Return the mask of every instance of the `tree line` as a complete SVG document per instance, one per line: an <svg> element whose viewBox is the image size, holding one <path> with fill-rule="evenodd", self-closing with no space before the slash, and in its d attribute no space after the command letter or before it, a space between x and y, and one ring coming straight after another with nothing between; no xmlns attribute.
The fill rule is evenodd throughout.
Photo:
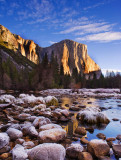
<svg viewBox="0 0 121 160"><path fill-rule="evenodd" d="M42 61L31 70L26 69L28 68L17 70L15 65L13 63L8 57L8 60L3 62L1 57L0 60L0 89L4 89L23 90L39 90L51 88L101 88L121 88L121 75L119 74L109 73L104 77L102 73L100 77L98 80L94 74L93 79L86 79L84 74L82 72L78 73L77 68L74 68L71 75L67 74L64 74L63 64L59 65L58 63L57 56L55 56L53 52L52 52L50 60L49 61L47 53L44 54Z"/></svg>

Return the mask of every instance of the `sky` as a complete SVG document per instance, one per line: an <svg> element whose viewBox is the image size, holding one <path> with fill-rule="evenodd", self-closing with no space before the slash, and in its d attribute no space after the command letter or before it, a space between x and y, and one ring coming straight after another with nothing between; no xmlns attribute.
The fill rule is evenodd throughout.
<svg viewBox="0 0 121 160"><path fill-rule="evenodd" d="M38 44L42 47L46 47L65 39L69 39L88 45L88 53L93 60L103 69L111 69L121 71L121 0L0 0L0 23L7 28L13 33L20 35L22 38L34 40L34 42Z"/></svg>

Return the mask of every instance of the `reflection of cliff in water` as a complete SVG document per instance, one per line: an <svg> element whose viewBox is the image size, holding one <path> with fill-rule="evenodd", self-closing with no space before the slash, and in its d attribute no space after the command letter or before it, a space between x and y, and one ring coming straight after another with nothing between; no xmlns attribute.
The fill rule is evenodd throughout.
<svg viewBox="0 0 121 160"><path fill-rule="evenodd" d="M73 115L72 120L66 123L62 124L63 129L66 131L68 136L71 137L72 137L75 130L78 126L78 120L76 118L76 114L74 114L74 117Z"/></svg>
<svg viewBox="0 0 121 160"><path fill-rule="evenodd" d="M78 126L86 128L91 127L94 129L103 130L106 128L107 124L97 124L99 125L95 124L93 125L82 123L76 119L77 113L79 112L75 112L69 111L75 114L73 115L75 116L72 116L70 121L66 123L65 121L65 123L61 123L61 125L65 131L66 131L68 136L71 137L72 137L75 130ZM98 101L96 99L92 98L88 99L89 98L84 99L86 98L79 98L78 96L77 101L80 103L78 104L89 106L87 107L92 107L92 102L93 104L93 106L97 106L98 104ZM62 102L61 106L67 108L65 109L69 109L69 107L66 107L65 104L68 104L69 106L73 105L73 102L75 99L68 97L62 97ZM91 101L91 104L87 102ZM95 103L96 101L97 103Z"/></svg>
<svg viewBox="0 0 121 160"><path fill-rule="evenodd" d="M82 125L76 118L77 113L76 112L72 118L72 120L66 123L62 123L62 125L63 129L67 132L67 136L72 137L73 137L73 134L75 130L78 126L86 128L92 127L93 129L104 130L107 126L107 124L97 124L99 125L95 124L94 125L86 124L83 123Z"/></svg>

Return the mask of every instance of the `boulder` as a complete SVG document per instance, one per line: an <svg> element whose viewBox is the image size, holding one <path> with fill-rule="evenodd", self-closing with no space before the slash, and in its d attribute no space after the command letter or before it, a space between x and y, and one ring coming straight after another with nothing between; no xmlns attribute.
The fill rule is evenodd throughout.
<svg viewBox="0 0 121 160"><path fill-rule="evenodd" d="M58 99L56 97L52 96L48 96L44 98L46 105L51 106L53 105L58 106Z"/></svg>
<svg viewBox="0 0 121 160"><path fill-rule="evenodd" d="M112 148L114 153L116 157L121 158L121 144L117 145L113 145L113 147Z"/></svg>
<svg viewBox="0 0 121 160"><path fill-rule="evenodd" d="M117 135L116 139L119 140L121 140L121 135Z"/></svg>
<svg viewBox="0 0 121 160"><path fill-rule="evenodd" d="M80 139L80 140L82 144L88 144L90 142L88 140L83 137Z"/></svg>
<svg viewBox="0 0 121 160"><path fill-rule="evenodd" d="M100 112L100 109L99 109L95 107L87 107L87 108L80 111L77 115L77 117L81 122L91 124L102 124L100 123L108 124L110 121L104 113Z"/></svg>
<svg viewBox="0 0 121 160"><path fill-rule="evenodd" d="M70 116L69 115L69 111L65 109L63 110L61 110L61 114L66 117Z"/></svg>
<svg viewBox="0 0 121 160"><path fill-rule="evenodd" d="M83 146L82 146L79 144L72 144L66 149L66 153L67 157L77 159L79 155L79 152L80 154L83 150Z"/></svg>
<svg viewBox="0 0 121 160"><path fill-rule="evenodd" d="M38 104L40 105L36 105L33 109L32 107L32 111L37 111L35 110L41 111L45 111L46 109L46 105L44 104Z"/></svg>
<svg viewBox="0 0 121 160"><path fill-rule="evenodd" d="M22 138L23 137L23 133L19 130L14 128L9 128L7 131L7 133L9 136L11 140L15 140L19 138Z"/></svg>
<svg viewBox="0 0 121 160"><path fill-rule="evenodd" d="M96 136L100 139L104 139L105 141L106 137L103 133L98 133Z"/></svg>
<svg viewBox="0 0 121 160"><path fill-rule="evenodd" d="M20 138L16 140L15 143L16 144L21 144L22 145L25 141L26 140Z"/></svg>
<svg viewBox="0 0 121 160"><path fill-rule="evenodd" d="M52 117L53 117L57 119L59 119L62 115L60 112L55 110L54 112L53 110Z"/></svg>
<svg viewBox="0 0 121 160"><path fill-rule="evenodd" d="M64 139L66 136L66 131L63 129L57 128L53 128L55 129L51 129L39 132L39 135L38 136L41 143L48 143L49 141L49 143L53 142L57 142Z"/></svg>
<svg viewBox="0 0 121 160"><path fill-rule="evenodd" d="M35 128L36 127L37 128L43 126L41 125L45 125L51 123L50 119L46 118L42 116L39 117L38 117L34 120L33 124Z"/></svg>
<svg viewBox="0 0 121 160"><path fill-rule="evenodd" d="M4 160L11 156L11 154L9 153L4 153L0 155L0 159L3 160Z"/></svg>
<svg viewBox="0 0 121 160"><path fill-rule="evenodd" d="M86 135L87 132L84 127L77 127L75 131L76 134L82 135Z"/></svg>
<svg viewBox="0 0 121 160"><path fill-rule="evenodd" d="M78 159L79 160L93 160L92 155L90 153L86 152L81 152L80 154L79 152Z"/></svg>
<svg viewBox="0 0 121 160"><path fill-rule="evenodd" d="M107 142L114 141L117 139L115 138L111 137L106 139Z"/></svg>
<svg viewBox="0 0 121 160"><path fill-rule="evenodd" d="M97 159L99 160L111 160L111 158L107 156L102 156Z"/></svg>
<svg viewBox="0 0 121 160"><path fill-rule="evenodd" d="M18 144L12 149L12 156L13 160L25 160L29 157L28 156L25 150L24 151L24 147Z"/></svg>
<svg viewBox="0 0 121 160"><path fill-rule="evenodd" d="M25 125L22 129L22 131L25 136L28 135L32 137L37 137L38 135L38 133L34 126Z"/></svg>
<svg viewBox="0 0 121 160"><path fill-rule="evenodd" d="M7 145L5 146L4 147L0 149L0 154L5 153L10 151L10 146Z"/></svg>
<svg viewBox="0 0 121 160"><path fill-rule="evenodd" d="M30 149L34 147L36 145L31 141L26 141L28 142L24 142L23 145L25 149Z"/></svg>
<svg viewBox="0 0 121 160"><path fill-rule="evenodd" d="M43 121L39 122L39 128L44 125L52 123L51 122L49 118L45 118Z"/></svg>
<svg viewBox="0 0 121 160"><path fill-rule="evenodd" d="M69 110L74 111L79 111L81 109L77 106L71 106L70 105Z"/></svg>
<svg viewBox="0 0 121 160"><path fill-rule="evenodd" d="M66 152L65 154L65 149L62 145L53 143L45 143L41 144L33 148L29 151L28 152L28 156L30 160L64 160L65 156Z"/></svg>
<svg viewBox="0 0 121 160"><path fill-rule="evenodd" d="M110 149L110 148L106 142L102 140L93 139L95 140L91 140L87 145L87 151L92 155L95 157L105 156L109 155Z"/></svg>
<svg viewBox="0 0 121 160"><path fill-rule="evenodd" d="M13 124L8 128L14 128L20 130L21 130L21 126L18 124Z"/></svg>
<svg viewBox="0 0 121 160"><path fill-rule="evenodd" d="M0 150L7 145L9 145L10 138L9 138L8 134L4 133L0 133Z"/></svg>
<svg viewBox="0 0 121 160"><path fill-rule="evenodd" d="M41 131L52 129L57 128L63 129L62 128L60 125L55 124L47 124L42 126L38 129Z"/></svg>
<svg viewBox="0 0 121 160"><path fill-rule="evenodd" d="M29 118L28 117L32 116L30 114L22 113L18 115L17 118L19 121L25 121Z"/></svg>

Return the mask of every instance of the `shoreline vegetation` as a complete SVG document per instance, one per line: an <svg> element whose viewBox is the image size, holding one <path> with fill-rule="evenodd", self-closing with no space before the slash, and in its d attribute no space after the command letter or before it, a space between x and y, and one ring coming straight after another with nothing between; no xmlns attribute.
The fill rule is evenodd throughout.
<svg viewBox="0 0 121 160"><path fill-rule="evenodd" d="M120 73L108 72L107 72L105 78L102 73L100 77L100 78L97 79L95 72L91 73L91 78L90 76L87 80L85 74L82 74L83 72L78 73L77 69L75 67L73 70L71 75L67 74L64 74L63 65L59 66L57 62L57 57L54 56L54 52L51 56L50 62L48 59L48 56L45 52L45 56L43 57L42 62L37 65L34 65L34 67L27 68L21 69L18 70L15 65L9 57L7 61L3 61L0 57L0 89L13 90L27 91L32 90L41 90L50 88L51 89L56 88L60 89L69 88L73 89L88 88L121 88L121 77ZM92 79L92 75L93 73L93 77Z"/></svg>

